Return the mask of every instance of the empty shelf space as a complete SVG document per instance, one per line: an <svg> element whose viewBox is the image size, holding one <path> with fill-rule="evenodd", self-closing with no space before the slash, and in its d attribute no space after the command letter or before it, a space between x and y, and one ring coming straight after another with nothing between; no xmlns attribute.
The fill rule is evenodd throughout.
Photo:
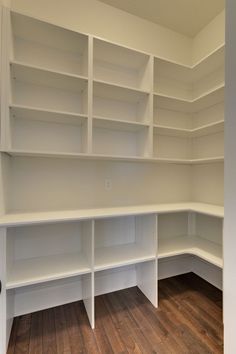
<svg viewBox="0 0 236 354"><path fill-rule="evenodd" d="M176 111L187 112L197 112L224 101L224 84L223 84L211 90L210 90L194 99L187 99L176 97L177 96L168 95L156 92L154 94L154 105L159 108L164 109Z"/></svg>
<svg viewBox="0 0 236 354"><path fill-rule="evenodd" d="M10 116L16 119L21 118L45 122L50 122L66 124L77 125L81 125L87 121L87 115L70 112L59 111L47 109L43 109L35 107L31 107L18 105L11 105L10 108Z"/></svg>
<svg viewBox="0 0 236 354"><path fill-rule="evenodd" d="M93 98L93 112L94 116L107 118L108 117L111 119L116 120L141 123L144 122L149 121L151 117L150 112L150 96L149 94L138 91L111 85L96 82L94 83Z"/></svg>
<svg viewBox="0 0 236 354"><path fill-rule="evenodd" d="M189 137L191 133L191 129L179 128L167 126L155 124L153 125L154 131L154 133L157 133L161 135L178 136Z"/></svg>
<svg viewBox="0 0 236 354"><path fill-rule="evenodd" d="M127 86L122 86L115 83L110 83L105 81L99 80L93 80L94 86L94 91L100 93L101 97L104 97L122 100L130 102L136 102L140 101L140 97L141 98L149 95L149 91L145 91Z"/></svg>
<svg viewBox="0 0 236 354"><path fill-rule="evenodd" d="M83 153L87 151L87 119L83 116L69 114L69 115L53 111L49 111L37 109L30 109L15 106L10 108L10 140L12 149L30 151L60 152L69 153Z"/></svg>
<svg viewBox="0 0 236 354"><path fill-rule="evenodd" d="M47 110L52 110L70 112L80 114L87 114L87 79L65 75L61 73L52 72L43 70L44 69L24 65L17 63L12 63L11 68L11 84L12 90L11 94L12 98L12 104L30 107L35 107Z"/></svg>
<svg viewBox="0 0 236 354"><path fill-rule="evenodd" d="M8 275L7 280L7 289L11 289L55 280L60 279L71 277L83 274L89 273L91 270L86 259L83 254L76 254L71 253L69 254L51 255L46 257L42 257L27 259L16 261L11 265L11 269Z"/></svg>
<svg viewBox="0 0 236 354"><path fill-rule="evenodd" d="M98 39L94 39L94 66L93 70L95 79L120 85L121 86L150 91L151 83L151 69L149 56L124 47L103 41Z"/></svg>
<svg viewBox="0 0 236 354"><path fill-rule="evenodd" d="M94 127L106 129L110 129L128 131L136 131L144 128L148 128L149 126L149 124L147 123L127 121L122 120L105 118L101 117L94 116L93 119L93 123Z"/></svg>
<svg viewBox="0 0 236 354"><path fill-rule="evenodd" d="M212 264L213 264L221 268L223 267L222 250L222 246L216 243L207 240L197 236L180 236L171 238L159 240L158 253L158 259L164 258L186 254L191 254L201 258Z"/></svg>
<svg viewBox="0 0 236 354"><path fill-rule="evenodd" d="M193 129L179 128L169 126L154 124L154 132L156 132L161 135L177 136L181 136L186 137L186 136L191 137L197 137L201 136L208 135L220 132L224 130L224 122L223 120L221 121L215 122L194 128Z"/></svg>
<svg viewBox="0 0 236 354"><path fill-rule="evenodd" d="M220 132L224 130L224 120L220 120L222 121L219 121L208 124L201 126L198 127L191 130L191 136L195 137L212 134Z"/></svg>
<svg viewBox="0 0 236 354"><path fill-rule="evenodd" d="M148 252L139 246L134 244L128 244L124 245L118 245L109 247L99 248L95 249L95 271L99 271L111 268L119 267L127 265L132 264L143 262L155 259L155 255L154 252Z"/></svg>
<svg viewBox="0 0 236 354"><path fill-rule="evenodd" d="M130 126L127 127L130 129L125 129L124 125L115 123L111 124L109 128L103 124L98 123L98 126L95 121L95 125L93 131L93 153L99 155L110 156L137 157L141 157L148 156L149 145L148 134L148 128L142 127L137 130Z"/></svg>
<svg viewBox="0 0 236 354"><path fill-rule="evenodd" d="M225 54L225 45L223 45L218 48L196 63L191 66L184 65L159 58L155 58L155 62L156 70L161 72L177 81L181 81L189 83L198 82L202 78L207 76L221 67L224 66Z"/></svg>
<svg viewBox="0 0 236 354"><path fill-rule="evenodd" d="M42 85L69 90L77 92L84 88L87 81L87 77L72 74L60 71L53 70L38 66L33 65L29 65L28 63L16 61L11 61L10 63L12 74L13 79L20 81L28 82L40 85Z"/></svg>
<svg viewBox="0 0 236 354"><path fill-rule="evenodd" d="M95 220L94 234L95 246L95 270L102 270L115 267L124 266L130 264L142 262L154 259L156 258L156 215L149 214L151 215L132 215L105 219Z"/></svg>
<svg viewBox="0 0 236 354"><path fill-rule="evenodd" d="M194 101L202 96L206 95L224 84L224 48L218 48L220 49L194 67L188 67L157 58L154 59L154 89L158 94L166 96L171 96L181 100Z"/></svg>
<svg viewBox="0 0 236 354"><path fill-rule="evenodd" d="M88 72L88 37L85 35L61 28L57 26L22 15L12 12L11 15L12 37L13 41L12 50L13 59L34 65L77 75L87 76Z"/></svg>

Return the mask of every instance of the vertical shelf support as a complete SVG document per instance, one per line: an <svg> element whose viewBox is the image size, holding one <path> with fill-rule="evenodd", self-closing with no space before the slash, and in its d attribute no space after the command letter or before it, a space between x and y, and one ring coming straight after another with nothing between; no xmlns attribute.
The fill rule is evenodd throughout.
<svg viewBox="0 0 236 354"><path fill-rule="evenodd" d="M88 38L88 128L87 133L88 131L87 146L87 150L88 154L92 154L92 140L93 134L92 129L93 109L93 37L90 35Z"/></svg>
<svg viewBox="0 0 236 354"><path fill-rule="evenodd" d="M83 300L92 330L95 326L94 313L94 220L89 220L84 222L83 226L84 230L84 236L83 240L85 252L90 266L91 272L82 276L82 286Z"/></svg>
<svg viewBox="0 0 236 354"><path fill-rule="evenodd" d="M144 294L155 307L158 307L158 299L157 276L157 215L155 214L153 215L145 216L142 218L136 219L136 233L139 228L139 231L142 235L138 235L137 242L139 242L139 237L143 241L145 240L144 235L147 232L147 228L151 228L148 231L149 233L153 233L153 242L151 246L155 249L155 259L151 261L144 262L136 265L136 269L137 285ZM150 219L145 223L145 218ZM141 247L145 247L144 243Z"/></svg>

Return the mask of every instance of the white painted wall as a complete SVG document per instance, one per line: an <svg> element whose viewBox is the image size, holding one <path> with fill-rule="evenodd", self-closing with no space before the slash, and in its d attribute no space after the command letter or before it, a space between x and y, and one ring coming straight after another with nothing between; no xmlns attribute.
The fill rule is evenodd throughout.
<svg viewBox="0 0 236 354"><path fill-rule="evenodd" d="M192 51L192 60L193 64L199 62L199 61L217 48L221 46L225 43L225 11L223 11L197 34L193 40Z"/></svg>
<svg viewBox="0 0 236 354"><path fill-rule="evenodd" d="M32 16L38 17L44 20L76 30L88 33L108 39L112 41L154 54L160 56L186 64L191 64L191 50L192 40L186 36L179 34L164 27L150 22L95 0L23 0L12 0L12 8Z"/></svg>
<svg viewBox="0 0 236 354"><path fill-rule="evenodd" d="M12 210L33 211L44 210L73 209L91 207L96 207L156 203L174 202L183 201L189 201L191 184L191 166L126 162L92 161L69 159L33 158L21 158L11 158L11 169L9 175L9 180L10 186L8 194L8 209ZM112 190L105 190L105 179L111 179L112 183Z"/></svg>
<svg viewBox="0 0 236 354"><path fill-rule="evenodd" d="M226 152L225 165L225 213L224 236L224 324L225 354L231 354L236 353L236 342L235 338L236 320L236 259L235 255L236 245L236 142L235 138L236 126L236 76L236 35L236 0L226 0L226 15L226 94L225 111L226 115L225 136L225 148Z"/></svg>

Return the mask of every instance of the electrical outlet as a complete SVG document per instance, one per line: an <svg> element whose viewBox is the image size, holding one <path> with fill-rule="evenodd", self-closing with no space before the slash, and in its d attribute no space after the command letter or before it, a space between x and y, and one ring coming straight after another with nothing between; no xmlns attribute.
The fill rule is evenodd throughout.
<svg viewBox="0 0 236 354"><path fill-rule="evenodd" d="M108 191L112 189L112 180L110 179L105 179L105 189Z"/></svg>

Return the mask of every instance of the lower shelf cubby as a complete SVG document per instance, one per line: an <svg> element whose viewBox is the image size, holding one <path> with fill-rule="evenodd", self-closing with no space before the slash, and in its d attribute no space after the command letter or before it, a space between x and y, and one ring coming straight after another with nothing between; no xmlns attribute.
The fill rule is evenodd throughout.
<svg viewBox="0 0 236 354"><path fill-rule="evenodd" d="M95 271L118 267L153 260L156 258L156 215L141 215L139 216L128 216L96 220L95 223L95 266L94 264Z"/></svg>
<svg viewBox="0 0 236 354"><path fill-rule="evenodd" d="M177 213L175 214L167 214L159 215L158 220L158 258L161 259L178 256L186 254L192 255L200 258L219 268L223 268L222 243L222 219L195 213Z"/></svg>
<svg viewBox="0 0 236 354"><path fill-rule="evenodd" d="M131 287L136 286L140 289L153 305L156 307L158 306L157 301L157 260L156 259L152 260L120 267L98 271L95 272L95 296L99 295L112 292Z"/></svg>
<svg viewBox="0 0 236 354"><path fill-rule="evenodd" d="M92 222L89 221L71 223L25 226L9 228L7 231L7 273L6 288L11 289L70 277L90 273L92 268Z"/></svg>

